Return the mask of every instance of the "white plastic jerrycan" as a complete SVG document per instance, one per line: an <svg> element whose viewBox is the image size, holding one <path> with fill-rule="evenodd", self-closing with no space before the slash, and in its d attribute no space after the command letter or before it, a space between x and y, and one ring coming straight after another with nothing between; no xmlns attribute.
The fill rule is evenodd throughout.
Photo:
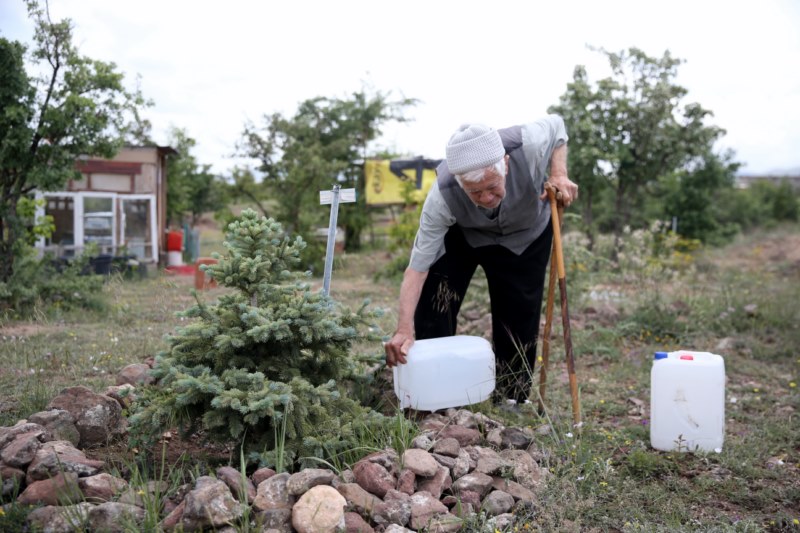
<svg viewBox="0 0 800 533"><path fill-rule="evenodd" d="M490 343L484 338L473 336L460 335L449 337L442 337L415 341L408 353L406 365L394 366L394 391L400 402L400 407L426 411L430 411L472 404L487 400L495 387L495 358Z"/></svg>
<svg viewBox="0 0 800 533"><path fill-rule="evenodd" d="M724 438L725 408L725 370L723 358L716 354L683 350L674 352L656 352L651 371L651 405L650 436L652 448L665 451L721 451Z"/></svg>

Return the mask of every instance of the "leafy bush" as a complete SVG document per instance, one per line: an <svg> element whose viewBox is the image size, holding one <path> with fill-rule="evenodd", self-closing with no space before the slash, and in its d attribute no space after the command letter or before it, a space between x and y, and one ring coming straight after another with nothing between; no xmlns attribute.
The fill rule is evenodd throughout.
<svg viewBox="0 0 800 533"><path fill-rule="evenodd" d="M345 385L365 372L350 352L355 341L379 341L371 322L380 314L364 305L354 313L321 292L313 292L298 272L289 271L299 263L305 244L299 237L291 242L278 223L248 210L228 227L225 256L215 255L219 262L205 268L219 284L233 289L212 306L199 301L182 315L195 321L168 339L169 350L158 354L153 372L159 383L144 390L135 403L130 421L135 441L149 439L176 425L184 435L199 432L211 440L223 442L238 441L251 459L279 469L297 459L304 465L312 458L327 458L355 446L362 425L379 426L387 422L383 416L360 404L346 393Z"/></svg>
<svg viewBox="0 0 800 533"><path fill-rule="evenodd" d="M408 264L410 251L416 235L422 210L422 203L415 203L412 195L415 191L415 183L405 182L403 188L404 208L397 220L389 229L389 250L395 256L384 269L376 274L376 278L398 279L402 276Z"/></svg>
<svg viewBox="0 0 800 533"><path fill-rule="evenodd" d="M718 203L721 207L720 212L720 218L722 223L734 225L743 230L748 230L757 227L771 227L781 222L797 221L800 217L800 193L794 190L788 182L784 181L777 184L766 181L760 181L752 184L748 189L734 189L721 192Z"/></svg>
<svg viewBox="0 0 800 533"><path fill-rule="evenodd" d="M38 258L33 248L27 247L17 259L11 278L6 282L0 282L0 311L11 312L21 317L29 316L38 307L46 311L59 310L87 309L100 310L104 308L105 302L102 294L103 278L97 275L85 275L89 265L89 255L83 255L66 264L58 263L52 257Z"/></svg>

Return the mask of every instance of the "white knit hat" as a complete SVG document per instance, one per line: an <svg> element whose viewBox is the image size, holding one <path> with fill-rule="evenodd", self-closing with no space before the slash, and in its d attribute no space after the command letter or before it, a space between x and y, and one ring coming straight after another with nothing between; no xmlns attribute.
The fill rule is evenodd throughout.
<svg viewBox="0 0 800 533"><path fill-rule="evenodd" d="M452 135L446 148L446 158L449 171L455 175L463 174L470 171L488 167L492 165L503 158L505 154L501 138L498 132L482 124L464 124Z"/></svg>

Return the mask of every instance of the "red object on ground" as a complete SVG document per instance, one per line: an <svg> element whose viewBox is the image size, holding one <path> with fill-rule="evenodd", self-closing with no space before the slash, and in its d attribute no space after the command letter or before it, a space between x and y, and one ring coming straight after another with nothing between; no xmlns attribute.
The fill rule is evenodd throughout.
<svg viewBox="0 0 800 533"><path fill-rule="evenodd" d="M202 290L217 287L217 281L211 278L204 272L200 268L200 266L206 264L217 264L217 259L207 257L197 258L195 265L195 288L198 290Z"/></svg>
<svg viewBox="0 0 800 533"><path fill-rule="evenodd" d="M168 274L177 275L189 275L187 276L195 275L195 269L194 265L176 265L174 266L168 266L164 268L164 272Z"/></svg>
<svg viewBox="0 0 800 533"><path fill-rule="evenodd" d="M182 251L183 243L183 235L182 231L169 231L167 234L167 251Z"/></svg>

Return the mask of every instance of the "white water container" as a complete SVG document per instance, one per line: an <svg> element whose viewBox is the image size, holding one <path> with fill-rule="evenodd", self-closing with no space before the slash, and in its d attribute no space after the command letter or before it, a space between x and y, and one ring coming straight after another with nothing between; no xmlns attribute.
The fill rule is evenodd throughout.
<svg viewBox="0 0 800 533"><path fill-rule="evenodd" d="M167 251L168 266L180 266L184 265L181 251Z"/></svg>
<svg viewBox="0 0 800 533"><path fill-rule="evenodd" d="M484 338L473 336L460 335L415 341L408 353L407 364L394 366L394 391L400 401L400 407L426 411L430 411L472 404L487 400L495 387L495 358L490 343Z"/></svg>
<svg viewBox="0 0 800 533"><path fill-rule="evenodd" d="M724 440L725 406L725 370L723 357L707 352L677 351L673 352L656 352L651 371L651 407L650 436L652 448L665 451L720 451Z"/></svg>

